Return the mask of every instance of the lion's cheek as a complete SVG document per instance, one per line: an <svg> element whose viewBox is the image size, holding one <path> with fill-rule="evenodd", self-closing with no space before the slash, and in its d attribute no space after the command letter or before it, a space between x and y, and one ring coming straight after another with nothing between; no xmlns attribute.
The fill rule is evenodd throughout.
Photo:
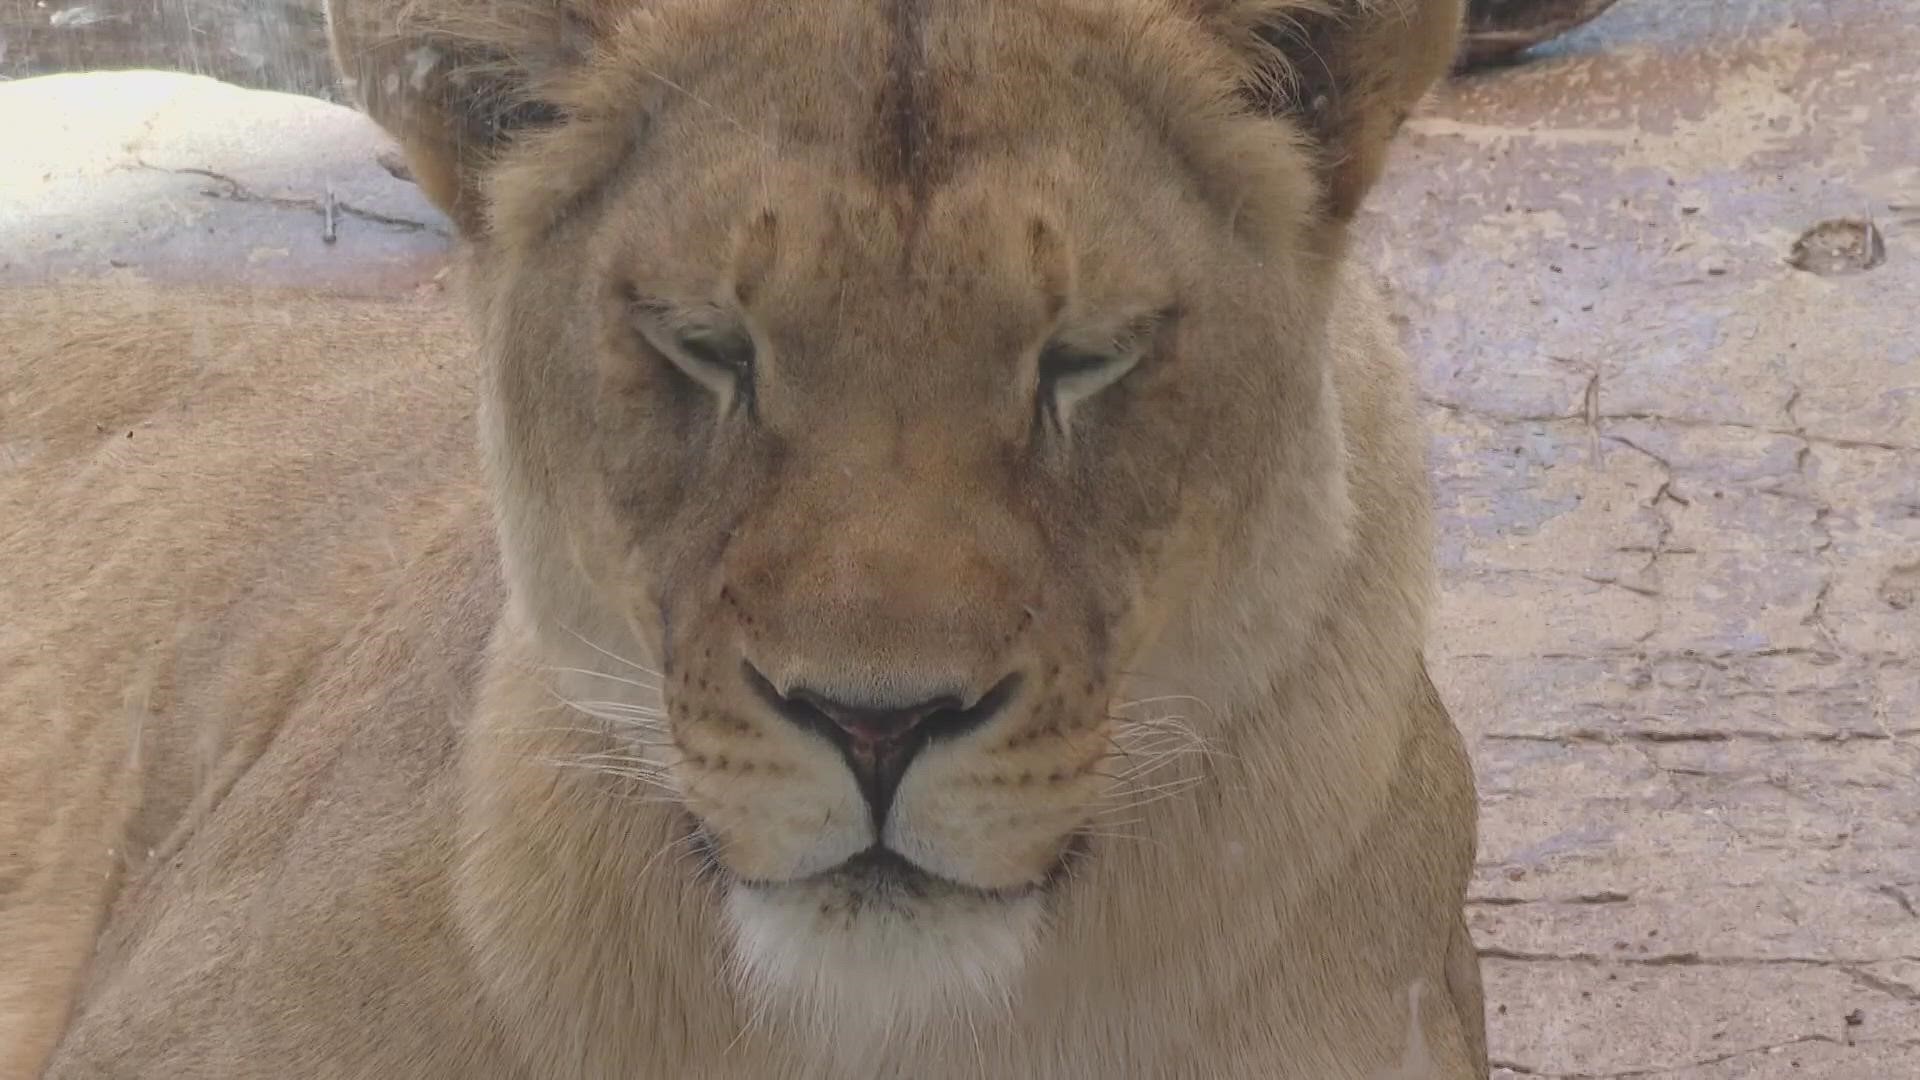
<svg viewBox="0 0 1920 1080"><path fill-rule="evenodd" d="M803 878L829 869L871 846L874 837L867 807L849 771L825 748L798 749L773 763L749 757L699 756L680 762L673 771L686 807L698 819L718 861L731 875L748 881L779 882Z"/></svg>
<svg viewBox="0 0 1920 1080"><path fill-rule="evenodd" d="M981 889L1014 890L1040 884L1055 870L1076 832L1084 826L1099 796L1101 781L1093 775L1013 768L955 746L932 748L906 775L893 805L884 838L887 845L929 873Z"/></svg>

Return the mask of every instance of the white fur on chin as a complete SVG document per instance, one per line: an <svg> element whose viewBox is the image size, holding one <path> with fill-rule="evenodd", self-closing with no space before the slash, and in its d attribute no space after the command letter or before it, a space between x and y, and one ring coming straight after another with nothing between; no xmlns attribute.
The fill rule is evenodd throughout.
<svg viewBox="0 0 1920 1080"><path fill-rule="evenodd" d="M1043 900L1037 893L1001 898L937 887L924 895L856 896L840 883L803 882L773 886L731 885L726 902L736 981L761 1021L785 1022L842 1050L863 1046L873 1053L918 1035L930 1018L1009 1007L1013 988L1040 936L1046 916Z"/></svg>

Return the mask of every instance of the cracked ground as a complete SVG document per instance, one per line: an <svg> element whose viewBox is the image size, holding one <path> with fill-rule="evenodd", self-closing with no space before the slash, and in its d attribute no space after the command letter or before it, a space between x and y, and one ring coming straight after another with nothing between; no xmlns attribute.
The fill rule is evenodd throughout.
<svg viewBox="0 0 1920 1080"><path fill-rule="evenodd" d="M1496 1077L1885 1080L1920 1077L1920 424L1920 37L1920 1L1631 1L1521 67L1458 78L1414 121L1368 219L1368 241L1418 361L1432 443L1442 599L1432 638L1434 672L1473 748L1482 796L1482 853L1468 913L1483 951ZM1795 241L1823 221L1850 220L1867 242L1851 265L1794 267Z"/></svg>
<svg viewBox="0 0 1920 1080"><path fill-rule="evenodd" d="M1442 601L1432 636L1432 668L1474 751L1483 800L1482 849L1469 915L1482 948L1496 1077L1880 1080L1920 1077L1920 406L1920 0L1624 0L1606 16L1518 67L1456 79L1409 126L1385 185L1364 216L1363 245L1392 294L1420 373L1431 437ZM0 86L0 111L18 131L0 168L0 283L80 273L432 294L448 234L361 119L338 107L169 75L37 78ZM1851 229L1860 243L1817 259L1795 248Z"/></svg>

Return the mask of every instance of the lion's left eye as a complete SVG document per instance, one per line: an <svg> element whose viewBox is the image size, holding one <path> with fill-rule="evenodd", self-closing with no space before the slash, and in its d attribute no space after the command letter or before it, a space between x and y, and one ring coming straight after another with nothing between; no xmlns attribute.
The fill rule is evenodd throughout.
<svg viewBox="0 0 1920 1080"><path fill-rule="evenodd" d="M1073 409L1080 403L1123 380L1149 354L1163 347L1166 332L1179 316L1178 306L1170 304L1123 324L1118 331L1090 332L1085 328L1074 336L1054 338L1038 355L1038 408L1063 433Z"/></svg>

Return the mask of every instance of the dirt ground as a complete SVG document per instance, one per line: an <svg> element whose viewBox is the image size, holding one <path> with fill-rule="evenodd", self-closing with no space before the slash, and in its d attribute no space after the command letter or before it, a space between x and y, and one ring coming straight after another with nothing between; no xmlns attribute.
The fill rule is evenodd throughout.
<svg viewBox="0 0 1920 1080"><path fill-rule="evenodd" d="M1483 948L1497 1077L1884 1080L1920 1077L1920 414L1920 0L1622 0L1610 13L1522 65L1455 80L1410 126L1385 188L1364 216L1365 247L1395 295L1429 406L1443 601L1433 638L1434 671L1473 747L1484 801L1482 855L1469 913ZM335 106L170 75L33 78L0 86L12 156L0 162L0 283L71 274L177 279L218 276L379 292L434 287L449 242L445 222L381 161L381 144L362 119Z"/></svg>
<svg viewBox="0 0 1920 1080"><path fill-rule="evenodd" d="M1469 914L1484 951L1496 1076L1897 1080L1920 1076L1920 466L1920 1L1626 0L1528 65L1455 81L1417 121L1367 224L1422 371L1438 505L1443 605L1433 639L1436 676L1473 744L1483 799L1482 859ZM1813 240L1838 252L1793 254L1802 234L1832 220Z"/></svg>

